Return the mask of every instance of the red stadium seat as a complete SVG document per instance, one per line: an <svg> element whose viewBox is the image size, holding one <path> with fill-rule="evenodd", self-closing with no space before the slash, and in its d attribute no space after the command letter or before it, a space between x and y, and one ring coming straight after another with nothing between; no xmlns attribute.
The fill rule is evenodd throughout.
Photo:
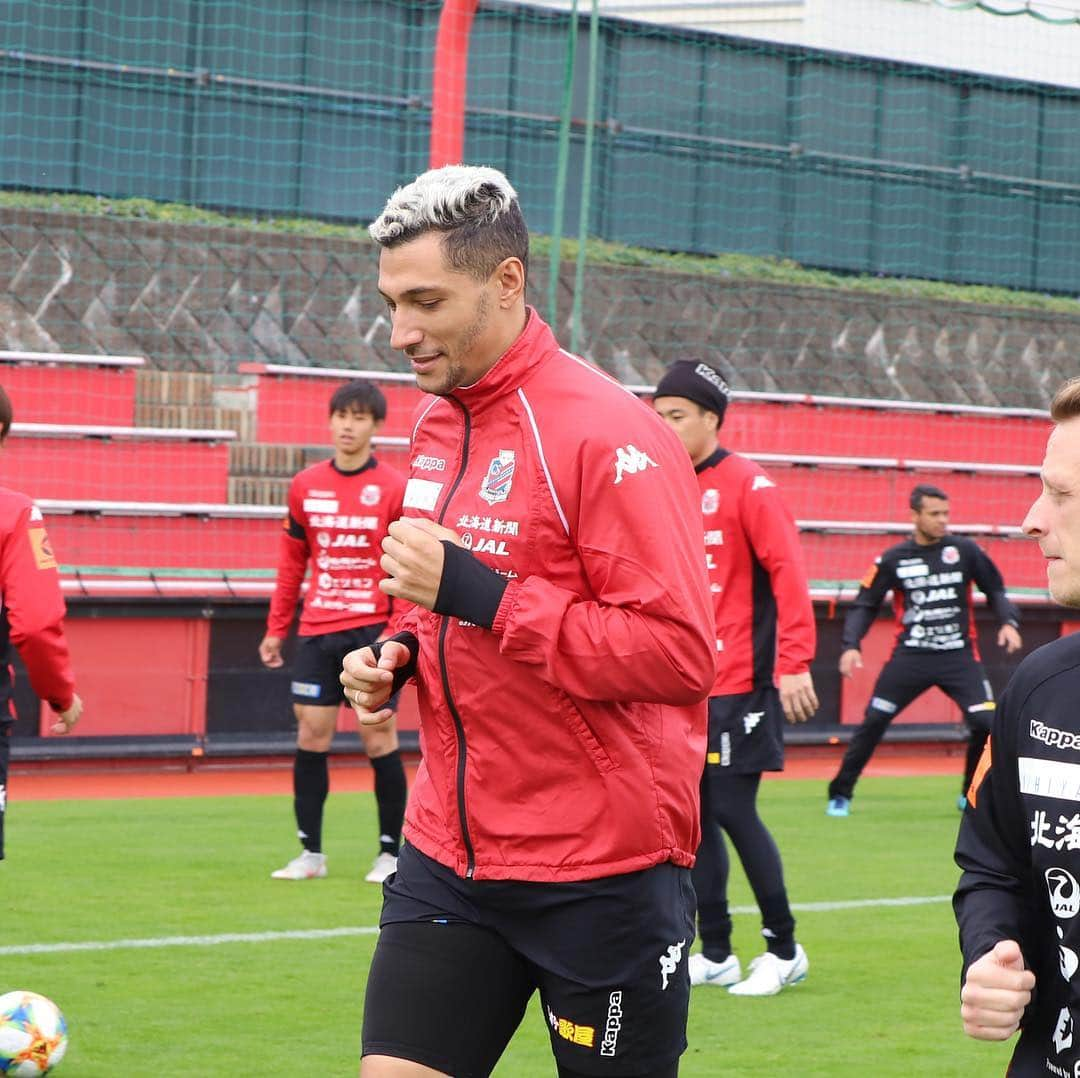
<svg viewBox="0 0 1080 1078"><path fill-rule="evenodd" d="M77 423L86 421L103 424L130 425L135 421L136 373L146 363L142 357L135 357L11 351L0 351L0 382L10 397L16 418L23 422L48 423Z"/></svg>

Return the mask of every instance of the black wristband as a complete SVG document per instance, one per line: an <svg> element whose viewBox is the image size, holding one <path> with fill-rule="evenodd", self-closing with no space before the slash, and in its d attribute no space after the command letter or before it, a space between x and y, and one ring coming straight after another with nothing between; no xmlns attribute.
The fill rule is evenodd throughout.
<svg viewBox="0 0 1080 1078"><path fill-rule="evenodd" d="M490 629L509 581L479 561L469 551L443 539L444 565L434 609L436 613L453 616L465 621Z"/></svg>
<svg viewBox="0 0 1080 1078"><path fill-rule="evenodd" d="M417 637L411 632L404 631L370 645L377 664L381 655L381 651L384 644L393 641L403 644L409 649L410 657L405 665L394 670L391 695L397 693L416 672L419 645Z"/></svg>

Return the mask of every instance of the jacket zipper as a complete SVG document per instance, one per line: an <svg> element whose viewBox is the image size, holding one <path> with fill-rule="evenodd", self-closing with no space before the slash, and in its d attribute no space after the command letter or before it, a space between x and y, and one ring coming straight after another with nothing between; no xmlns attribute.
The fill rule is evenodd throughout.
<svg viewBox="0 0 1080 1078"><path fill-rule="evenodd" d="M440 672L444 696L455 727L458 750L458 761L456 783L460 825L467 863L466 878L472 879L475 869L475 857L468 826L465 801L465 782L467 747L463 723L454 701L448 677L445 649L445 640L449 625L449 617L443 614L438 637ZM464 421L464 434L460 468L454 481L449 490L438 518L438 523L442 524L451 501L464 476L468 463L471 417L466 407L451 396L447 398L461 409Z"/></svg>

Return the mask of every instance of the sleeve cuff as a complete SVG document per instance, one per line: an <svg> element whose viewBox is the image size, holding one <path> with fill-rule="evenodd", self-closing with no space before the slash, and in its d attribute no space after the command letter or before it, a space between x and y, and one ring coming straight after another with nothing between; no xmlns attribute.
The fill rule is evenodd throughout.
<svg viewBox="0 0 1080 1078"><path fill-rule="evenodd" d="M381 649L387 642L392 641L404 644L409 649L410 657L405 665L394 670L392 686L392 694L396 694L416 673L419 646L418 638L411 632L403 631L370 645L377 662L381 654Z"/></svg>
<svg viewBox="0 0 1080 1078"><path fill-rule="evenodd" d="M505 578L479 561L467 550L443 539L444 561L442 577L433 610L437 613L456 617L488 629L492 627L508 582Z"/></svg>

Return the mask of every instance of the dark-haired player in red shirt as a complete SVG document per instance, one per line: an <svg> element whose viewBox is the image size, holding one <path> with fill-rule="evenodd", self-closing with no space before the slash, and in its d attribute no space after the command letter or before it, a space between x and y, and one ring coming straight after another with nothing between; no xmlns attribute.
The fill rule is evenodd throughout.
<svg viewBox="0 0 1080 1078"><path fill-rule="evenodd" d="M27 671L33 690L57 715L50 729L53 734L68 734L80 717L83 705L75 690L68 646L62 625L66 609L60 586L58 570L40 512L27 495L0 487L0 673L0 859L4 859L4 820L7 798L7 781L10 753L10 734L15 718L13 703L13 669L10 663L10 648L14 645ZM0 386L0 447L5 442L12 423L13 409L6 392Z"/></svg>
<svg viewBox="0 0 1080 1078"><path fill-rule="evenodd" d="M783 721L806 721L819 706L810 672L816 644L816 631L803 557L795 524L772 479L755 463L716 444L730 396L728 385L714 368L695 359L672 363L658 385L653 403L657 412L679 435L693 462L701 490L706 560L714 602L718 673L709 701L708 750L701 788L703 834L693 874L703 951L689 959L692 985L729 986L734 995L769 996L807 976L806 951L797 943L777 845L757 812L757 795L763 771L783 768ZM732 923L727 902L729 863L723 832L734 844L761 911L767 952L752 960L746 980L731 946Z"/></svg>
<svg viewBox="0 0 1080 1078"><path fill-rule="evenodd" d="M378 640L390 616L390 600L377 586L385 574L379 566L381 543L390 523L401 515L405 477L373 456L370 441L386 417L386 400L376 385L357 379L339 388L330 399L329 418L335 457L302 470L292 481L281 543L277 578L265 636L259 647L260 658L269 669L283 666L282 645L292 623L304 576L310 563L311 574L300 620L298 649L293 663L291 689L298 730L294 774L294 809L303 852L271 876L280 879L299 880L326 876L326 858L322 850L323 807L329 790L328 756L343 695L339 677L345 654ZM360 726L360 734L374 773L381 848L365 880L379 884L395 870L406 797L406 782L394 721L377 726Z"/></svg>

